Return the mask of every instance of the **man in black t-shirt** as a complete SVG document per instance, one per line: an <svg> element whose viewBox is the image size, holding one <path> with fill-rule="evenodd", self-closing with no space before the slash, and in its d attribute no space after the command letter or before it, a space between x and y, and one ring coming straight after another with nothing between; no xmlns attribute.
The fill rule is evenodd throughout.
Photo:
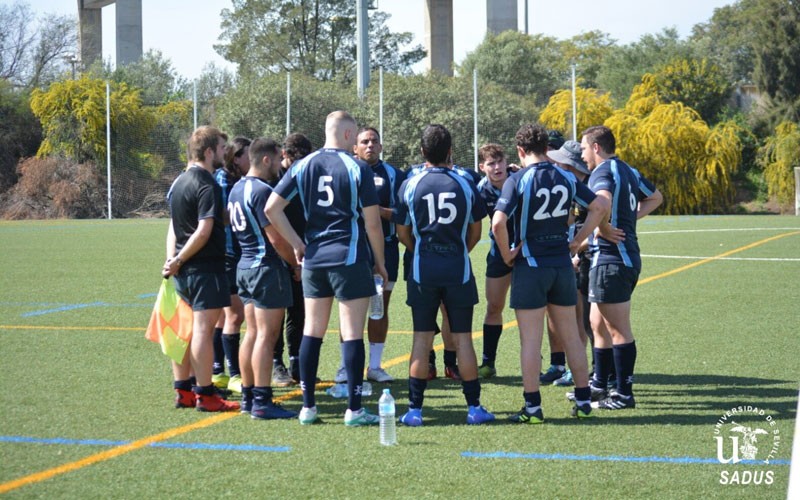
<svg viewBox="0 0 800 500"><path fill-rule="evenodd" d="M177 393L176 408L195 407L199 411L236 411L240 404L223 400L212 385L213 345L213 330L222 309L230 305L229 287L225 273L225 236L221 188L214 180L213 172L223 164L227 136L214 127L204 126L194 130L188 144L189 167L174 182L168 194L171 218L166 243L166 261L162 269L163 277L174 277L176 291L193 309L192 341L182 364L173 363L174 387ZM194 386L190 377L193 370L196 380Z"/></svg>

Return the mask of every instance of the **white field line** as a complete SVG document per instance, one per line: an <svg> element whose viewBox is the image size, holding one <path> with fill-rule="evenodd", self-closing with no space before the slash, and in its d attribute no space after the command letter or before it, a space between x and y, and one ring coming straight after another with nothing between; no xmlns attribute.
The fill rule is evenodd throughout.
<svg viewBox="0 0 800 500"><path fill-rule="evenodd" d="M641 257L651 258L672 259L703 260L708 259L713 260L746 261L757 261L780 262L800 262L800 258L755 258L733 257L693 256L656 255L648 254L641 254Z"/></svg>
<svg viewBox="0 0 800 500"><path fill-rule="evenodd" d="M709 229L675 230L653 231L637 231L637 235L654 234L664 234L687 233L721 232L752 231L771 231L800 230L800 227L776 227L774 228L727 228Z"/></svg>

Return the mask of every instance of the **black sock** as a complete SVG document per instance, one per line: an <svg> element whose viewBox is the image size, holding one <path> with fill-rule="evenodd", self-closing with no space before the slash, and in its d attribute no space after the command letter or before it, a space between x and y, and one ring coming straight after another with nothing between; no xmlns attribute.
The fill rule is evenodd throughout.
<svg viewBox="0 0 800 500"><path fill-rule="evenodd" d="M531 392L524 392L523 395L525 401L525 405L526 409L533 409L541 406L541 396L540 391L535 391Z"/></svg>
<svg viewBox="0 0 800 500"><path fill-rule="evenodd" d="M191 381L187 379L187 380L174 381L173 384L174 389L182 390L187 391L191 391L192 389L192 383Z"/></svg>
<svg viewBox="0 0 800 500"><path fill-rule="evenodd" d="M456 351L448 350L444 349L444 365L447 366L452 367L456 365L457 361Z"/></svg>
<svg viewBox="0 0 800 500"><path fill-rule="evenodd" d="M493 325L483 324L483 364L484 364L494 368L499 340L502 333L502 325Z"/></svg>
<svg viewBox="0 0 800 500"><path fill-rule="evenodd" d="M566 359L565 352L551 352L550 357L551 365L562 366L566 366Z"/></svg>
<svg viewBox="0 0 800 500"><path fill-rule="evenodd" d="M593 348L595 360L595 372L591 384L598 388L605 389L607 386L608 376L614 368L613 352L613 348Z"/></svg>
<svg viewBox="0 0 800 500"><path fill-rule="evenodd" d="M589 386L578 388L577 386L574 391L575 401L578 402L587 402L591 400L591 391Z"/></svg>
<svg viewBox="0 0 800 500"><path fill-rule="evenodd" d="M434 365L435 365L436 361L436 354L435 350L431 350L429 353L429 364Z"/></svg>
<svg viewBox="0 0 800 500"><path fill-rule="evenodd" d="M225 355L225 360L228 368L228 372L231 377L238 376L241 374L239 364L239 354L240 334L238 333L228 334L222 333L222 342Z"/></svg>
<svg viewBox="0 0 800 500"><path fill-rule="evenodd" d="M423 404L425 390L427 386L427 380L413 377L409 377L409 407L412 409L421 409Z"/></svg>
<svg viewBox="0 0 800 500"><path fill-rule="evenodd" d="M365 360L365 349L363 339L356 339L342 342L342 355L347 375L348 397L348 408L353 411L359 410L362 406L361 401L362 397L361 393Z"/></svg>
<svg viewBox="0 0 800 500"><path fill-rule="evenodd" d="M191 388L197 395L210 396L216 394L216 390L215 385L211 384L207 386L200 386L195 385Z"/></svg>
<svg viewBox="0 0 800 500"><path fill-rule="evenodd" d="M481 388L479 380L476 379L468 381L462 380L462 391L465 397L468 406L480 406L480 398Z"/></svg>
<svg viewBox="0 0 800 500"><path fill-rule="evenodd" d="M273 392L271 387L268 386L264 387L257 386L252 388L253 399L254 403L256 403L262 406L267 405L272 403Z"/></svg>
<svg viewBox="0 0 800 500"><path fill-rule="evenodd" d="M222 328L215 328L214 332L213 341L214 357L212 374L220 374L225 372L225 364L224 349L222 341Z"/></svg>
<svg viewBox="0 0 800 500"><path fill-rule="evenodd" d="M242 386L242 400L243 402L248 400L252 401L254 396L253 393L254 386Z"/></svg>
<svg viewBox="0 0 800 500"><path fill-rule="evenodd" d="M301 379L301 386L303 397L303 406L309 408L315 406L315 397L314 393L322 339L304 335L300 347L299 359Z"/></svg>
<svg viewBox="0 0 800 500"><path fill-rule="evenodd" d="M632 389L634 369L637 353L635 342L613 346L613 353L614 363L617 374L617 389L620 394L626 396L632 395Z"/></svg>

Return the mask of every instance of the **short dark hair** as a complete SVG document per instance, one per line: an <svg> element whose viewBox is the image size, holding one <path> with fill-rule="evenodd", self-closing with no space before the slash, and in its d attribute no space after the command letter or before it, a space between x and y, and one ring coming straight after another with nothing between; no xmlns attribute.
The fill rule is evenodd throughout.
<svg viewBox="0 0 800 500"><path fill-rule="evenodd" d="M602 125L588 127L586 130L582 132L582 136L585 137L588 144L598 144L603 151L608 154L614 154L616 147L616 141L613 133L609 127Z"/></svg>
<svg viewBox="0 0 800 500"><path fill-rule="evenodd" d="M490 158L506 159L505 153L503 149L499 144L493 143L488 143L483 145L479 148L478 153L479 163L484 163Z"/></svg>
<svg viewBox="0 0 800 500"><path fill-rule="evenodd" d="M374 133L377 136L379 143L381 139L381 136L378 130L373 127L363 127L358 130L356 137L360 136L362 133L367 132L369 131Z"/></svg>
<svg viewBox="0 0 800 500"><path fill-rule="evenodd" d="M276 155L280 154L281 148L279 144L275 140L267 138L261 137L256 139L250 144L249 155L251 166L260 166L264 157L271 154Z"/></svg>
<svg viewBox="0 0 800 500"><path fill-rule="evenodd" d="M302 133L293 133L284 138L283 149L286 156L292 163L306 156L312 152L312 144L308 138Z"/></svg>
<svg viewBox="0 0 800 500"><path fill-rule="evenodd" d="M516 146L522 148L523 152L527 154L545 154L547 150L549 136L546 128L539 124L525 124L517 132L515 138L516 142Z"/></svg>
<svg viewBox="0 0 800 500"><path fill-rule="evenodd" d="M204 154L207 148L217 149L220 137L223 141L227 141L228 136L215 127L205 125L199 127L193 131L188 141L187 148L188 158L190 161L195 160L204 161Z"/></svg>
<svg viewBox="0 0 800 500"><path fill-rule="evenodd" d="M421 146L423 157L430 163L435 165L445 163L448 159L452 143L451 133L443 125L437 124L432 124L425 127L422 133L421 140Z"/></svg>

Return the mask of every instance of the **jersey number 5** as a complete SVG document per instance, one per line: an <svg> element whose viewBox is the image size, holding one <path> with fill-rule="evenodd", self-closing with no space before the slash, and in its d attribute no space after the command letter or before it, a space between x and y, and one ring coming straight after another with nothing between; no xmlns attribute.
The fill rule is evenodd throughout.
<svg viewBox="0 0 800 500"><path fill-rule="evenodd" d="M334 192L329 184L332 183L333 177L328 175L320 176L318 184L318 193L324 193L324 199L321 194L321 196L317 203L320 207L328 207L333 204L334 196Z"/></svg>
<svg viewBox="0 0 800 500"><path fill-rule="evenodd" d="M453 222L457 214L456 205L446 200L456 198L456 194L452 192L443 192L439 193L438 202L438 208L440 212L446 212L448 213L447 217L440 216L436 219L436 208L434 202L434 193L429 193L421 197L427 202L430 225L436 222L443 224L449 224Z"/></svg>

